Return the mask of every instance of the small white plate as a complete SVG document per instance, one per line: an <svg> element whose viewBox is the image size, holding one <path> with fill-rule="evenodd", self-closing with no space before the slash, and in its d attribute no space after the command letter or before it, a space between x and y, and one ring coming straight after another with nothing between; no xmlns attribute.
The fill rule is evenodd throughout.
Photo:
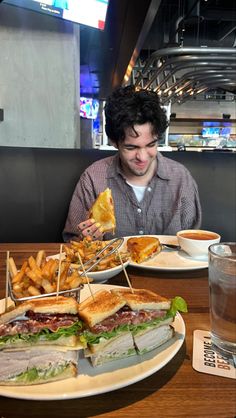
<svg viewBox="0 0 236 418"><path fill-rule="evenodd" d="M208 259L197 259L191 258L188 254L181 250L179 251L164 249L160 253L148 260L142 263L138 264L131 260L129 264L130 266L145 269L154 270L177 271L192 270L203 269L208 267ZM178 241L176 236L166 235L151 235L154 237L158 238L162 244L173 244L178 245ZM127 236L129 237L124 237L124 242L120 250L123 251L127 251L127 240L131 237Z"/></svg>
<svg viewBox="0 0 236 418"><path fill-rule="evenodd" d="M89 272L87 274L88 277L93 279L93 283L101 284L114 277L123 270L122 264L117 266L106 270L101 271ZM127 261L123 263L124 267L127 267L129 263L129 260L127 260Z"/></svg>
<svg viewBox="0 0 236 418"><path fill-rule="evenodd" d="M112 268L100 271L88 272L87 275L88 277L93 279L93 283L97 284L101 284L104 283L111 278L115 276L122 271L123 268L122 265L119 265ZM57 254L47 257L48 258L59 259L59 254ZM131 260L128 260L122 264L124 264L124 267L127 267L130 261ZM65 253L62 253L63 260L65 257Z"/></svg>

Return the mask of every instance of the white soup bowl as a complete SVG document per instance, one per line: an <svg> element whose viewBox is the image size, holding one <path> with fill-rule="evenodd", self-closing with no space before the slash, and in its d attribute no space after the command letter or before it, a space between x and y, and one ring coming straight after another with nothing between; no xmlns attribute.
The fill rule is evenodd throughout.
<svg viewBox="0 0 236 418"><path fill-rule="evenodd" d="M216 243L220 242L221 236L217 233L211 231L198 229L194 230L190 229L188 230L182 230L176 233L178 242L182 250L184 251L189 255L194 258L207 258L208 254L208 249L210 245Z"/></svg>

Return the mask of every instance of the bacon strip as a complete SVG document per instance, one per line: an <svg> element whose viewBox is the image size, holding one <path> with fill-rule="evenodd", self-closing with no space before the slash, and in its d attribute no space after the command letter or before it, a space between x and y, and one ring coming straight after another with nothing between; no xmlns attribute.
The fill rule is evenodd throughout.
<svg viewBox="0 0 236 418"><path fill-rule="evenodd" d="M154 319L158 318L162 318L166 315L166 311L162 310L148 310L133 311L126 307L121 309L113 315L91 328L92 333L99 333L109 331L111 331L119 326L123 324L132 325L148 322Z"/></svg>
<svg viewBox="0 0 236 418"><path fill-rule="evenodd" d="M55 333L59 328L64 327L68 327L74 324L78 320L78 316L74 315L64 315L56 314L58 315L37 314L33 312L29 312L31 313L27 313L30 318L25 320L17 320L7 324L0 325L0 336L12 335L21 334L34 334L45 328Z"/></svg>

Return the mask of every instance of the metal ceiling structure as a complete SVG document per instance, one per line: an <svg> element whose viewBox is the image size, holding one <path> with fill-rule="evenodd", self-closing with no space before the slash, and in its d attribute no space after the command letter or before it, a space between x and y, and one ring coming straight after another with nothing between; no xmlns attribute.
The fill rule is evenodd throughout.
<svg viewBox="0 0 236 418"><path fill-rule="evenodd" d="M150 89L155 91L161 98L162 104L166 104L171 100L172 103L185 101L199 94L208 92L213 89L217 89L225 92L236 93L236 48L196 47L183 47L179 47L167 48L155 51L152 55L141 67L135 67L132 73L132 83L138 88Z"/></svg>
<svg viewBox="0 0 236 418"><path fill-rule="evenodd" d="M80 25L80 95L105 100L114 88L124 84L133 83L137 86L155 90L162 97L164 102L170 99L174 101L183 101L212 91L227 92L227 96L235 99L236 89L235 63L236 37L236 0L109 0L106 22L104 30L100 30Z"/></svg>
<svg viewBox="0 0 236 418"><path fill-rule="evenodd" d="M204 95L204 98L223 97L229 100L236 100L236 1L222 0L166 0L161 3L146 42L134 67L129 82L139 88L149 89L157 92L163 104L174 103L180 103Z"/></svg>
<svg viewBox="0 0 236 418"><path fill-rule="evenodd" d="M109 0L105 29L103 31L80 25L80 91L81 95L105 100L114 88L124 84L133 83L137 88L141 87L155 90L165 103L170 100L182 102L188 99L215 92L220 95L226 94L234 101L236 94L236 55L236 0Z"/></svg>
<svg viewBox="0 0 236 418"><path fill-rule="evenodd" d="M140 0L109 0L108 12L104 32L94 29L81 26L80 34L81 38L81 95L90 96L104 101L114 88L123 84L133 83L138 87L142 87L154 90L163 97L163 101L182 101L214 91L220 94L227 91L227 97L234 100L236 87L234 72L235 68L236 24L236 0Z"/></svg>

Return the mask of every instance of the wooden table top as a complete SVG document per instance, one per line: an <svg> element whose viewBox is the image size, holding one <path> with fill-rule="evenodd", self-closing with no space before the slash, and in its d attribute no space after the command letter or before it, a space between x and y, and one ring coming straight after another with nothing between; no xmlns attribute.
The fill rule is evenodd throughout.
<svg viewBox="0 0 236 418"><path fill-rule="evenodd" d="M209 317L207 269L184 272L165 272L144 270L129 267L128 272L133 287L139 288L144 287L170 298L180 294L188 303L189 313L182 315L186 326L186 339L176 356L163 368L149 377L139 382L115 391L88 397L68 400L54 401L41 401L19 400L0 396L0 418L24 417L41 418L76 417L135 418L139 417L148 418L199 417L214 417L233 418L236 414L236 401L235 380L196 372L192 367L193 333L194 329L209 330ZM59 244L0 244L0 298L5 297L5 269L6 251L9 249L19 267L23 260L40 249L45 249L47 255L58 253ZM106 283L115 285L126 285L123 273L120 274Z"/></svg>

